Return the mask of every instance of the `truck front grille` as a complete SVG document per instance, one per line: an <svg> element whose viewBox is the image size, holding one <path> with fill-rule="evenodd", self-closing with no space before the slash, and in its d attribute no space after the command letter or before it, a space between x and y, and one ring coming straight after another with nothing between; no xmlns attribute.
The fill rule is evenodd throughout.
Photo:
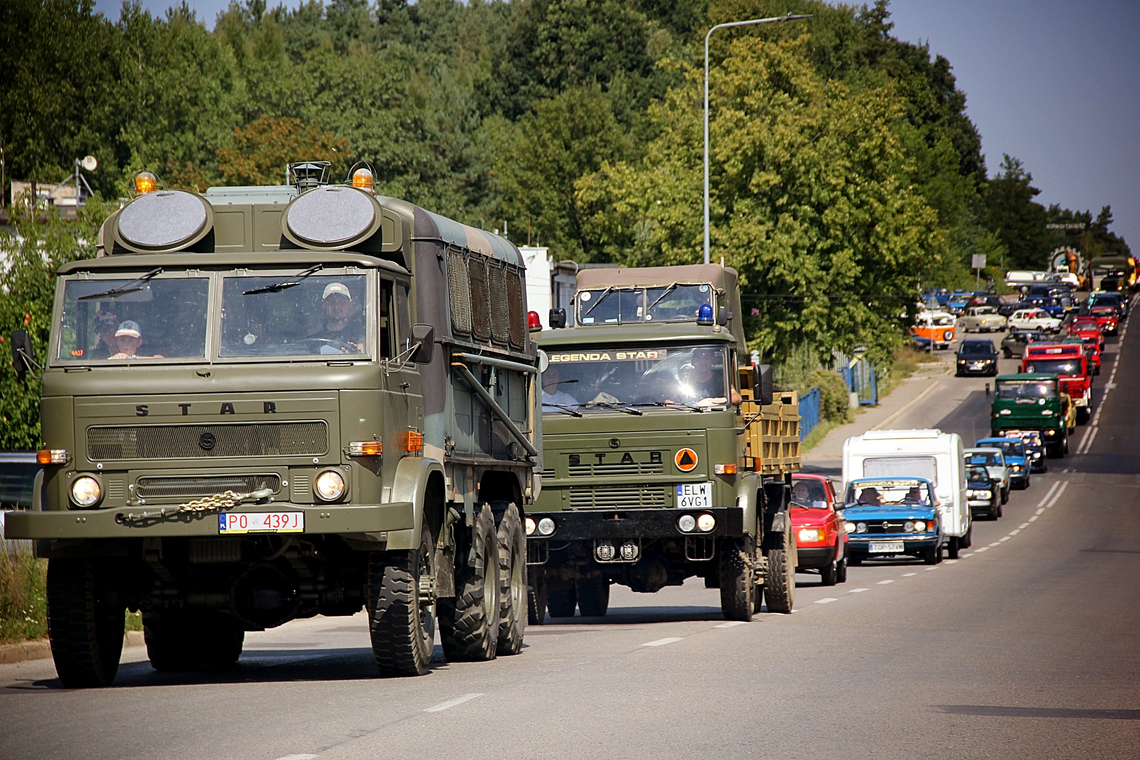
<svg viewBox="0 0 1140 760"><path fill-rule="evenodd" d="M268 487L275 493L280 489L280 477L275 474L256 475L192 476L165 476L143 477L139 479L136 488L136 495L141 498L184 497L197 497L211 495L231 490L237 493L246 493Z"/></svg>
<svg viewBox="0 0 1140 760"><path fill-rule="evenodd" d="M893 534L904 533L904 521L898 520L874 520L872 521L866 521L867 529L866 533L858 535Z"/></svg>
<svg viewBox="0 0 1140 760"><path fill-rule="evenodd" d="M235 457L290 456L324 455L328 450L328 430L325 421L309 422L267 423L222 425L189 425L106 427L90 427L87 432L87 453L89 460L99 462L122 460L171 459L205 459Z"/></svg>
<svg viewBox="0 0 1140 760"><path fill-rule="evenodd" d="M638 475L663 474L663 464L659 462L652 463L590 463L568 466L569 477L623 476Z"/></svg>
<svg viewBox="0 0 1140 760"><path fill-rule="evenodd" d="M571 509L618 508L660 508L666 506L666 487L658 485L639 485L635 486L571 487L569 500Z"/></svg>

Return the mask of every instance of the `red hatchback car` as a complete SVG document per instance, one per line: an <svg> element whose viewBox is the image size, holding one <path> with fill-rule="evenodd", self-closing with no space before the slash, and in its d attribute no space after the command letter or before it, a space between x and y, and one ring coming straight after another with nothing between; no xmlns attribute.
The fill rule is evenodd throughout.
<svg viewBox="0 0 1140 760"><path fill-rule="evenodd" d="M1102 333L1109 335L1113 335L1117 334L1118 326L1118 321L1115 308L1109 306L1095 306L1089 309L1089 315L1096 318L1100 326Z"/></svg>
<svg viewBox="0 0 1140 760"><path fill-rule="evenodd" d="M847 548L848 538L841 515L836 510L836 497L833 485L825 476L800 473L792 475L793 481L791 519L796 538L798 558L797 572L819 571L824 586L830 586L847 581Z"/></svg>

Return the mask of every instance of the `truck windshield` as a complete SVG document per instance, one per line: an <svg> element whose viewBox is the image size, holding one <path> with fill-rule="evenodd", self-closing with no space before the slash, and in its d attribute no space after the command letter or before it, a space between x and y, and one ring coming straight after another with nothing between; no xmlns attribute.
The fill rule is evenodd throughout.
<svg viewBox="0 0 1140 760"><path fill-rule="evenodd" d="M632 406L667 406L672 404L708 407L727 405L727 353L723 346L670 347L630 347L550 349L548 367L542 377L544 407L548 411L562 407L585 410L621 404Z"/></svg>
<svg viewBox="0 0 1140 760"><path fill-rule="evenodd" d="M1047 360L1035 359L1026 364L1025 372L1040 373L1069 376L1082 374L1081 362L1077 359L1055 359Z"/></svg>
<svg viewBox="0 0 1140 760"><path fill-rule="evenodd" d="M677 322L695 322L701 305L712 305L712 287L707 284L687 284L673 283L668 285L649 287L610 288L580 291L577 296L578 308L578 323L585 325L608 324L656 321Z"/></svg>
<svg viewBox="0 0 1140 760"><path fill-rule="evenodd" d="M996 394L998 399L1028 399L1032 400L1057 398L1057 392L1055 383L1041 380L1005 380L996 382Z"/></svg>
<svg viewBox="0 0 1140 760"><path fill-rule="evenodd" d="M294 286L277 290L269 289L283 279L280 273L268 276L228 276L223 279L221 340L219 355L223 357L266 357L323 354L359 354L365 352L368 305L366 278L362 275L333 275L307 276Z"/></svg>
<svg viewBox="0 0 1140 760"><path fill-rule="evenodd" d="M203 358L205 353L209 280L205 277L188 277L184 276L159 276L140 283L136 277L117 279L66 279L63 284L64 292L62 312L58 320L59 336L58 360L68 362L117 361L143 359L172 359ZM106 298L84 298L105 293ZM116 288L125 288L114 294Z"/></svg>

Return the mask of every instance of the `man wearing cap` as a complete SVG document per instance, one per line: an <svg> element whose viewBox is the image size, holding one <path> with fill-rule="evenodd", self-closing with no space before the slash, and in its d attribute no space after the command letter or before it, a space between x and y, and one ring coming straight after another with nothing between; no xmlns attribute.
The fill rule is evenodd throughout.
<svg viewBox="0 0 1140 760"><path fill-rule="evenodd" d="M118 347L118 352L108 358L115 360L142 358L165 358L161 355L147 356L139 356L137 352L143 342L140 328L137 322L128 320L121 323L115 333Z"/></svg>
<svg viewBox="0 0 1140 760"><path fill-rule="evenodd" d="M119 323L117 317L112 312L100 312L95 315L94 322L94 329L99 337L99 343L92 351L90 359L107 359L118 352L118 342L115 336Z"/></svg>
<svg viewBox="0 0 1140 760"><path fill-rule="evenodd" d="M339 282L332 282L324 288L322 299L326 320L322 328L308 337L329 341L327 346L323 346L321 353L327 353L331 350L338 350L343 353L362 353L365 330L360 308L355 307L349 287Z"/></svg>

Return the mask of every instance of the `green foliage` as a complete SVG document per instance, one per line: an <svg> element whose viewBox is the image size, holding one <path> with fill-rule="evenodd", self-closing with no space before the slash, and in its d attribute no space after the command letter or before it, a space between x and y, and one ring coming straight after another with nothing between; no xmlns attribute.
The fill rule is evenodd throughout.
<svg viewBox="0 0 1140 760"><path fill-rule="evenodd" d="M68 221L52 214L44 216L19 215L18 206L11 230L0 230L0 324L0 347L3 351L0 372L0 450L34 450L40 447L39 413L40 385L37 372L29 374L24 385L18 383L12 363L10 336L13 330L28 329L32 339L35 362L44 365L47 356L55 282L53 273L64 263L93 256L99 227L107 213L107 208L96 199L81 209L78 221Z"/></svg>
<svg viewBox="0 0 1140 760"><path fill-rule="evenodd" d="M821 390L820 415L822 420L840 423L850 422L851 414L849 389L842 376L835 372L820 368L809 376L809 381L812 387L819 386Z"/></svg>
<svg viewBox="0 0 1140 760"><path fill-rule="evenodd" d="M47 634L46 607L46 571L47 561L34 558L29 542L0 541L0 644L45 638Z"/></svg>
<svg viewBox="0 0 1140 760"><path fill-rule="evenodd" d="M1008 155L1003 155L1003 160L997 175L984 186L982 192L988 212L988 226L996 234L1007 251L1006 263L1009 269L1046 269L1049 247L1049 237L1046 231L1047 216L1045 208L1033 200L1041 191L1032 185L1032 176L1025 168L1021 161Z"/></svg>

